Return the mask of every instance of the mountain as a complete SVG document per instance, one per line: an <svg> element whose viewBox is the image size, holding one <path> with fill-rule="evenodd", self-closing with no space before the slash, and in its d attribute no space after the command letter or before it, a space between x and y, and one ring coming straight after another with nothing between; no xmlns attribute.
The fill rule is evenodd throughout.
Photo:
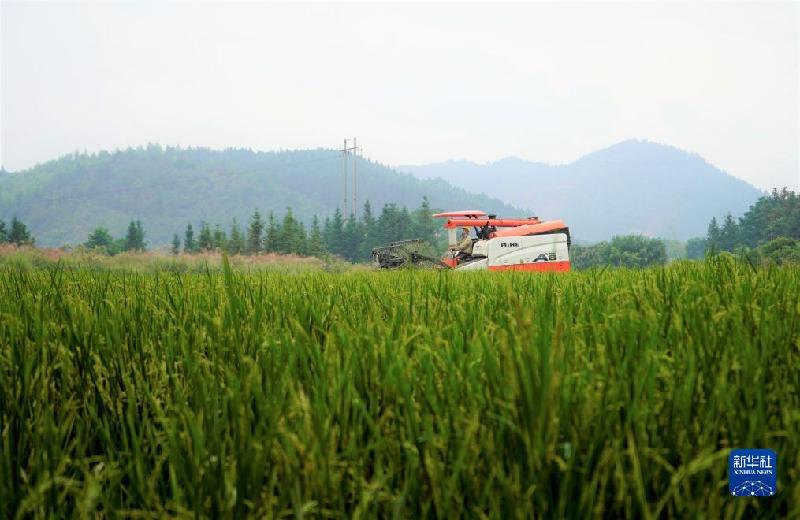
<svg viewBox="0 0 800 520"><path fill-rule="evenodd" d="M185 149L150 145L144 148L94 154L75 154L39 165L29 170L11 173L0 170L0 219L8 220L15 215L28 225L40 245L76 244L85 241L89 232L100 224L108 227L114 236L123 236L130 219L140 219L147 234L146 239L151 246L168 245L175 231L181 235L188 222L197 225L203 220L228 226L233 218L245 224L256 207L264 214L272 210L280 217L289 206L298 217L308 223L315 214L323 219L342 206L343 167L340 151L322 149L298 151L261 152L239 149L217 151L201 148ZM486 208L505 214L519 214L519 210L487 196L473 194L440 180L423 180L366 159L358 159L358 205L369 199L375 214L386 203L396 203L414 209L426 195L432 207L445 209Z"/></svg>
<svg viewBox="0 0 800 520"><path fill-rule="evenodd" d="M646 141L629 140L589 154L570 164L553 165L508 158L482 165L466 161L451 161L429 165L397 167L422 179L440 179L467 190L486 194L522 208L528 208L542 218L562 218L568 223L576 240L592 241L605 240L614 235L635 233L671 239L686 239L697 236L704 236L710 219L715 216L719 218L728 212L741 216L763 193L744 181L735 178L710 164L698 155L669 146Z"/></svg>

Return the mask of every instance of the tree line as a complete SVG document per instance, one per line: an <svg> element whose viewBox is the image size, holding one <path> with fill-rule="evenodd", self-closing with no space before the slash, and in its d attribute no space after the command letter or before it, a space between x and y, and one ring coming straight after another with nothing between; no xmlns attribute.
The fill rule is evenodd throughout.
<svg viewBox="0 0 800 520"><path fill-rule="evenodd" d="M576 269L581 269L600 266L635 267L639 268L666 263L667 259L666 249L664 241L656 238L650 238L638 235L629 235L625 236L615 236L609 241L604 241L591 246L573 246L570 253L571 263Z"/></svg>
<svg viewBox="0 0 800 520"><path fill-rule="evenodd" d="M4 221L0 219L0 244L5 243L12 243L18 246L28 245L32 245L36 242L27 228L27 227L22 221L15 217L13 217L8 228Z"/></svg>
<svg viewBox="0 0 800 520"><path fill-rule="evenodd" d="M130 221L126 234L124 238L115 239L111 234L107 228L101 226L94 229L89 235L86 242L83 245L88 248L101 251L111 255L129 251L146 251L145 232L140 220Z"/></svg>
<svg viewBox="0 0 800 520"><path fill-rule="evenodd" d="M720 224L715 217L710 221L706 237L690 239L687 243L687 257L692 258L701 258L710 253L745 251L759 257L781 263L789 261L800 262L800 194L786 188L780 190L774 189L770 195L762 197L737 221L729 212Z"/></svg>
<svg viewBox="0 0 800 520"><path fill-rule="evenodd" d="M800 263L800 195L786 188L780 190L774 189L769 195L761 197L739 220L728 213L721 222L712 217L705 237L689 239L686 243L686 257L693 259L702 259L708 254L745 252L751 260L778 263ZM588 247L573 246L571 253L572 264L577 268L607 265L635 267L663 264L667 259L665 241L638 236L623 236Z"/></svg>
<svg viewBox="0 0 800 520"><path fill-rule="evenodd" d="M244 254L275 253L322 257L326 255L336 255L353 262L369 261L374 247L393 241L411 238L418 238L435 245L439 239L436 222L432 217L433 212L425 196L421 203L416 210L410 211L404 206L385 204L378 215L374 215L369 200L365 203L358 217L351 213L346 219L339 209L322 221L315 215L308 226L295 217L292 208L288 207L282 216L278 218L272 210L265 217L257 208L244 227L234 219L226 229L222 225L203 222L197 228L190 222L182 233L174 233L170 249L174 255L199 253L206 251L224 251L230 254ZM141 221L131 221L125 238L115 239L106 227L98 227L89 236L84 246L91 249L101 250L111 255L126 251L145 251L147 246Z"/></svg>
<svg viewBox="0 0 800 520"><path fill-rule="evenodd" d="M287 207L286 211L280 219L272 211L265 217L256 209L244 229L234 220L226 231L221 225L202 222L197 230L190 222L181 236L175 232L172 242L172 254L220 250L232 254L278 253L320 257L329 254L336 255L353 262L370 261L373 248L388 242L409 238L419 238L430 243L437 242L436 224L427 197L423 199L418 209L410 212L406 207L393 204L385 204L377 218L373 213L369 200L365 203L359 216L351 214L346 219L339 208L322 222L314 215L309 227L295 217L292 208Z"/></svg>

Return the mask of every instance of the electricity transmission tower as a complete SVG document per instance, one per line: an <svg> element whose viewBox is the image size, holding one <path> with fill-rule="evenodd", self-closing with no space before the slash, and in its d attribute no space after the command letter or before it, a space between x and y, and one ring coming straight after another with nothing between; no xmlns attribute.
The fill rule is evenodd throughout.
<svg viewBox="0 0 800 520"><path fill-rule="evenodd" d="M343 165L343 205L344 219L349 218L350 214L357 216L358 208L358 186L357 171L358 153L360 149L357 144L357 140L354 136L352 140L352 146L348 148L348 139L344 139L344 144L342 149ZM352 152L353 158L353 167L352 171L353 175L352 184L353 188L352 199L352 208L348 213L348 177L349 173L348 162L349 154Z"/></svg>

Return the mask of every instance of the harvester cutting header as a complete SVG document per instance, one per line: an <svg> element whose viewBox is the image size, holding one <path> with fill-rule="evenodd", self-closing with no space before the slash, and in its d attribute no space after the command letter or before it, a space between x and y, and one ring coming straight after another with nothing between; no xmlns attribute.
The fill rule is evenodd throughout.
<svg viewBox="0 0 800 520"><path fill-rule="evenodd" d="M419 254L421 240L405 240L372 250L377 266L384 268L394 268L412 264L430 263L435 267L463 270L475 270L479 269L564 272L570 270L569 254L570 238L568 226L562 220L540 221L537 217L504 219L476 210L435 213L434 218L445 218L444 228L448 231L448 250L441 260Z"/></svg>

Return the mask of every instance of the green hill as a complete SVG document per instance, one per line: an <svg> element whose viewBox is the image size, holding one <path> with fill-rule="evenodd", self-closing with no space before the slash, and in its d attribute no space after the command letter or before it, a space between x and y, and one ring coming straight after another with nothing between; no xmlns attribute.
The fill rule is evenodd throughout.
<svg viewBox="0 0 800 520"><path fill-rule="evenodd" d="M314 213L324 219L342 205L342 158L338 151L326 149L272 152L256 152L240 149L218 151L200 148L186 149L150 145L144 148L66 156L20 172L0 172L0 219L20 218L28 225L40 245L76 244L84 241L93 228L103 224L116 236L122 235L131 219L141 219L147 234L146 239L151 246L167 245L175 231L181 232L189 221L196 224L203 220L226 225L235 217L242 224L257 209L282 215L289 206L300 219L309 223ZM423 180L366 159L359 159L358 168L360 205L368 199L376 212L386 203L395 203L415 209L426 195L432 207L452 209L479 208L503 214L522 214L518 210L488 196L470 193L440 180Z"/></svg>

